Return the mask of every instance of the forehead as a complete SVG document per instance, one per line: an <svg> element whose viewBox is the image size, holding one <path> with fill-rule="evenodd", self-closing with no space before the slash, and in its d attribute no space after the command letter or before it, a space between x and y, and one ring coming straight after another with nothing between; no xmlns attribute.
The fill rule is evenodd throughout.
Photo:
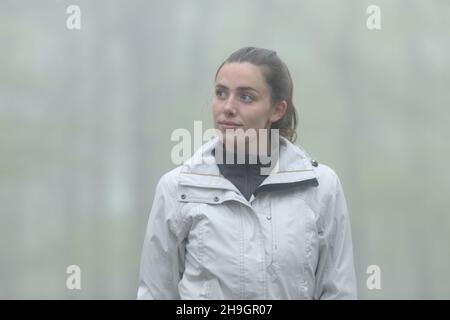
<svg viewBox="0 0 450 320"><path fill-rule="evenodd" d="M251 87L255 89L260 91L267 90L268 88L264 77L261 68L248 62L238 63L233 62L224 64L217 75L216 81L215 81L217 85L220 84L232 89L239 87Z"/></svg>

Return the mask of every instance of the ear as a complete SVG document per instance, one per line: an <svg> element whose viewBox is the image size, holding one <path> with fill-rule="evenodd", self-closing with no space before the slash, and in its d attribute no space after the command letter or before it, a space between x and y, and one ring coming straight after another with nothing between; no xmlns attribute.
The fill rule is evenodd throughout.
<svg viewBox="0 0 450 320"><path fill-rule="evenodd" d="M284 115L287 109L287 102L284 100L283 100L275 106L273 110L273 112L270 118L270 121L273 123L281 119Z"/></svg>

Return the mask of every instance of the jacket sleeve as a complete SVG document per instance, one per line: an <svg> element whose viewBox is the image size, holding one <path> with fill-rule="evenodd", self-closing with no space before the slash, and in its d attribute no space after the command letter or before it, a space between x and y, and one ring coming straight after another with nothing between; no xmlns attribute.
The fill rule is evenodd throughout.
<svg viewBox="0 0 450 320"><path fill-rule="evenodd" d="M345 197L338 177L334 175L335 179L334 188L327 203L319 224L319 257L316 272L316 284L314 296L315 299L357 299L357 292L356 277L354 267L351 229Z"/></svg>
<svg viewBox="0 0 450 320"><path fill-rule="evenodd" d="M167 177L163 176L158 183L155 192L154 199L150 213L143 246L140 267L139 286L137 295L137 299L179 299L178 284L181 278L184 267L184 242L177 233L179 221L177 209L178 209L178 202L176 198L176 187L167 182Z"/></svg>

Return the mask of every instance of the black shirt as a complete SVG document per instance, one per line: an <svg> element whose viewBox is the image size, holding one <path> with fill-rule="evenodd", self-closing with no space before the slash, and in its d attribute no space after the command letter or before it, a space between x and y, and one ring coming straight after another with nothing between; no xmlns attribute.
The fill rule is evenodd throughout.
<svg viewBox="0 0 450 320"><path fill-rule="evenodd" d="M270 167L270 163L268 164L262 164L259 158L257 159L257 163L251 165L247 155L244 164L238 164L236 153L231 156L234 160L232 164L225 163L226 153L224 153L224 158L222 162L217 164L219 168L220 173L231 182L232 182L247 200L250 200L251 196L258 187L265 179L268 175L261 175L261 167ZM213 148L212 154L215 155L215 151Z"/></svg>

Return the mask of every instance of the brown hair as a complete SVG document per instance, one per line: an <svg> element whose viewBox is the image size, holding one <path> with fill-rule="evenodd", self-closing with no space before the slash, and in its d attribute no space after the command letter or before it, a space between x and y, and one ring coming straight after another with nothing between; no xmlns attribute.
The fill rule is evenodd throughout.
<svg viewBox="0 0 450 320"><path fill-rule="evenodd" d="M227 63L238 62L238 63L247 62L260 67L267 83L271 90L272 103L275 104L285 100L287 104L286 112L283 117L271 125L271 129L279 129L280 134L292 142L295 142L297 135L296 133L297 119L295 108L292 101L293 93L293 82L288 69L284 62L278 57L275 51L261 48L249 47L244 47L232 53L219 67L216 73L216 78L223 65Z"/></svg>

